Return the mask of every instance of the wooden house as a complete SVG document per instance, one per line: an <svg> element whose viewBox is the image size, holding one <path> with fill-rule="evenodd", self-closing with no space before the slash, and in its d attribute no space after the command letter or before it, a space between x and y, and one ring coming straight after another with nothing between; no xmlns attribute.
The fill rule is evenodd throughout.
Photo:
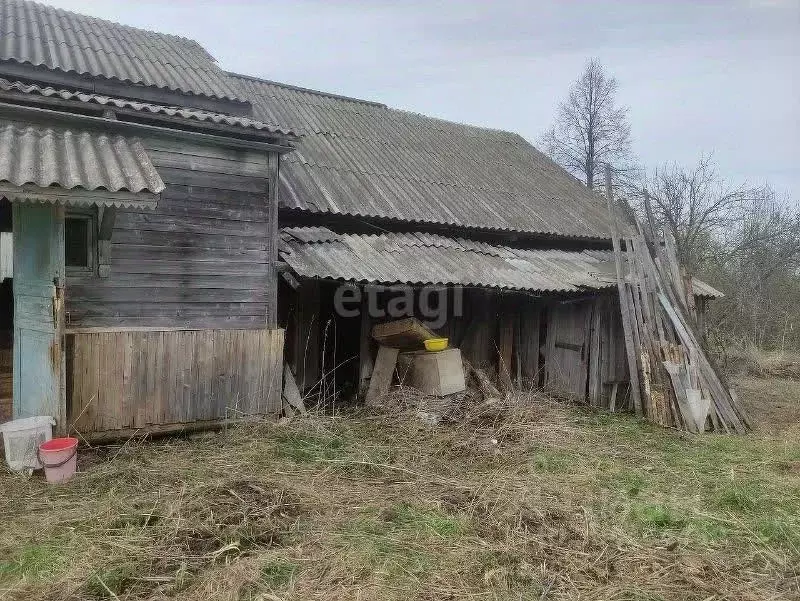
<svg viewBox="0 0 800 601"><path fill-rule="evenodd" d="M225 419L279 412L283 355L304 391L312 395L330 387L357 392L369 378L374 350L368 334L374 322L387 318L369 314L368 298L374 298L379 314L402 291L412 291L408 313L418 316L432 290L443 291L451 310L437 330L449 336L472 362L492 368L508 384L540 386L594 402L623 392L627 380L611 261L610 216L603 201L516 134L443 121L369 102L226 72L193 40L128 27L21 0L0 0L0 232L11 235L14 244L0 243L3 276L0 384L6 381L6 416L55 415L61 430L74 429L86 436L203 426ZM361 310L345 315L336 307L343 290L361 293Z"/></svg>
<svg viewBox="0 0 800 601"><path fill-rule="evenodd" d="M0 7L3 41L0 51L0 183L2 231L13 232L13 283L3 297L6 330L2 337L14 360L1 363L6 372L13 368L13 416L54 415L62 431L69 427L84 433L162 428L280 410L283 335L276 322L277 179L279 156L292 150L293 132L245 116L252 110L205 50L191 40L129 28L29 2L2 0Z"/></svg>

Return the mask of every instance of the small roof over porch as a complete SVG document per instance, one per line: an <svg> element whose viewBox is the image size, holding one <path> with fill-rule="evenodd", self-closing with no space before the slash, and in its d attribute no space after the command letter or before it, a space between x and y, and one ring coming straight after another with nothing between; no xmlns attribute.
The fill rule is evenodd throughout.
<svg viewBox="0 0 800 601"><path fill-rule="evenodd" d="M14 121L0 120L0 194L13 202L34 202L85 206L89 205L123 207L155 208L165 186L143 146L137 138L102 132Z"/></svg>

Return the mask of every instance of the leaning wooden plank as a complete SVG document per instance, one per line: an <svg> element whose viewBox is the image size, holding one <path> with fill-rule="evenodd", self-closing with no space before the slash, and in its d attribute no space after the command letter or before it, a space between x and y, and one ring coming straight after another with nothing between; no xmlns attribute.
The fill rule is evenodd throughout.
<svg viewBox="0 0 800 601"><path fill-rule="evenodd" d="M706 419L708 415L711 402L710 398L704 398L700 389L686 389L689 405L696 425L699 432L704 432Z"/></svg>
<svg viewBox="0 0 800 601"><path fill-rule="evenodd" d="M663 293L659 295L659 299L667 314L670 318L676 331L684 346L697 351L694 355L696 359L699 372L701 386L709 390L720 418L729 422L736 432L746 432L747 426L738 418L736 404L729 391L723 384L719 376L703 351L696 337Z"/></svg>
<svg viewBox="0 0 800 601"><path fill-rule="evenodd" d="M387 393L390 387L397 362L397 358L399 353L398 349L380 345L364 403L368 406L375 403L376 400Z"/></svg>
<svg viewBox="0 0 800 601"><path fill-rule="evenodd" d="M696 424L692 410L690 406L684 379L681 374L682 366L665 360L663 364L672 381L673 389L677 398L683 422L689 431L694 432L699 432Z"/></svg>
<svg viewBox="0 0 800 601"><path fill-rule="evenodd" d="M615 261L615 266L618 291L620 302L622 321L631 387L631 395L637 416L643 414L642 402L638 366L637 360L638 350L634 344L632 316L627 293L622 263L622 255L616 216L613 203L610 166L606 164L606 189L607 203Z"/></svg>
<svg viewBox="0 0 800 601"><path fill-rule="evenodd" d="M292 408L298 411L303 415L308 414L298 387L295 380L288 363L284 363L284 381L283 398Z"/></svg>

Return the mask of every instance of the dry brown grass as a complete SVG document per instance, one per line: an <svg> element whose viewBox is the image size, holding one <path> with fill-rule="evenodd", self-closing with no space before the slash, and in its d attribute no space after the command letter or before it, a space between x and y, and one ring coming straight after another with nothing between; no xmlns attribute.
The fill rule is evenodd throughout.
<svg viewBox="0 0 800 601"><path fill-rule="evenodd" d="M800 353L789 351L769 351L755 347L739 348L733 348L729 347L726 351L726 355L722 358L725 366L730 373L742 377L800 380Z"/></svg>
<svg viewBox="0 0 800 601"><path fill-rule="evenodd" d="M414 599L598 599L631 600L682 599L791 599L800 593L800 440L795 433L695 437L659 429L629 417L589 412L538 397L522 406L468 399L436 410L450 417L434 429L423 424L416 412L435 410L423 399L400 391L377 413L355 412L334 418L323 416L252 425L197 439L176 438L81 450L80 475L64 486L48 486L39 478L4 477L0 489L0 599L195 599L199 600Z"/></svg>

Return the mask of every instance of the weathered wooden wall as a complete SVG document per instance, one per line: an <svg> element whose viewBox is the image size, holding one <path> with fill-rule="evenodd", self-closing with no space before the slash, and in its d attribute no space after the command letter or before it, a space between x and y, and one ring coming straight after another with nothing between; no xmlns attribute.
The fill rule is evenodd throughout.
<svg viewBox="0 0 800 601"><path fill-rule="evenodd" d="M517 386L525 389L541 387L558 394L599 405L601 399L608 399L616 382L617 386L617 406L623 405L627 387L627 373L618 304L613 293L603 292L578 298L554 295L537 296L523 293L485 289L468 289L463 291L462 315L450 317L437 333L450 339L450 344L461 349L463 357L496 377L503 386ZM293 294L288 313L287 348L292 356L287 358L296 374L319 374L321 357L319 346L330 302L319 297L317 282L304 281ZM366 343L373 325L387 318L358 320L362 350L359 357L360 373L351 377L348 370L342 370L349 377L370 378L374 346ZM343 350L346 341L356 336L356 327L347 327L326 343ZM349 360L350 353L343 353L342 358ZM307 380L306 388L315 382Z"/></svg>
<svg viewBox="0 0 800 601"><path fill-rule="evenodd" d="M277 257L275 238L276 207L269 181L277 176L276 156L263 151L230 149L175 140L145 139L144 143L166 187L155 211L118 209L111 240L109 277L68 275L66 294L67 328L77 326L227 328L252 328L275 327L276 280L272 263Z"/></svg>
<svg viewBox="0 0 800 601"><path fill-rule="evenodd" d="M578 301L556 302L550 305L547 315L547 334L544 354L545 370L545 388L575 398L585 399L588 373L589 345L592 312L594 305L594 298Z"/></svg>
<svg viewBox="0 0 800 601"><path fill-rule="evenodd" d="M68 423L81 433L144 428L150 425L177 424L280 412L284 330L247 330L117 331L71 333L67 335L67 389Z"/></svg>

